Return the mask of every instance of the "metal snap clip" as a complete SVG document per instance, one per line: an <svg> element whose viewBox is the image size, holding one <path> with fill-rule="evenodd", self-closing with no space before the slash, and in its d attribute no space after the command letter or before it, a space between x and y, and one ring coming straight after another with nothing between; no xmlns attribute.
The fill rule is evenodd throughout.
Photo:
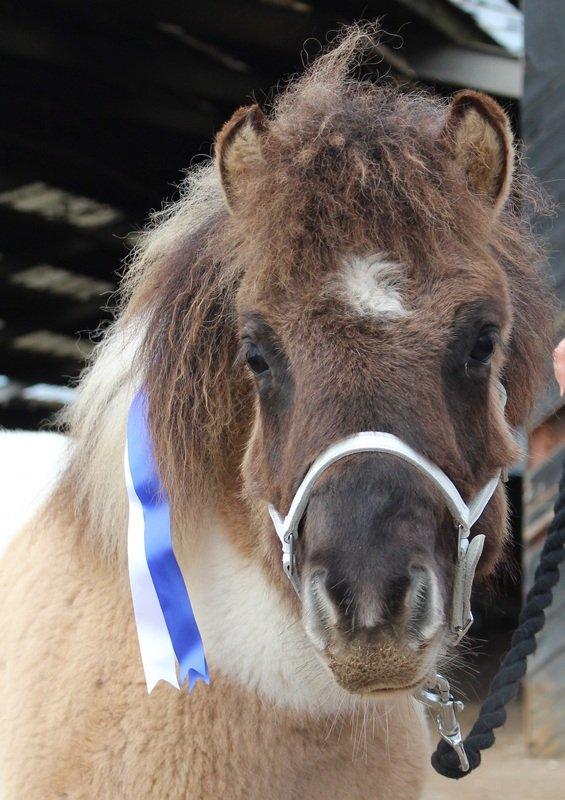
<svg viewBox="0 0 565 800"><path fill-rule="evenodd" d="M432 686L422 688L415 697L431 711L439 734L453 749L457 754L461 771L468 772L470 767L467 755L464 747L461 730L456 714L464 709L464 704L460 701L455 701L451 695L449 681L437 673L435 682Z"/></svg>

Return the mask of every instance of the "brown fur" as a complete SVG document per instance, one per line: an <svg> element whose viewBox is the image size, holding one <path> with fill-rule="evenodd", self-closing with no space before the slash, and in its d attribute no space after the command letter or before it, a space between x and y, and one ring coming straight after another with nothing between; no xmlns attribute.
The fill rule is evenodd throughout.
<svg viewBox="0 0 565 800"><path fill-rule="evenodd" d="M292 717L222 676L187 698L162 687L146 699L136 658L124 565L125 501L119 475L127 403L136 383L144 382L149 394L151 426L161 473L173 505L176 543L190 554L204 513L219 514L242 558L258 564L296 624L301 610L280 569L279 547L265 513L265 499L286 510L298 480L311 460L336 437L361 429L392 429L445 469L467 499L498 468L516 457L516 446L495 402L493 378L500 375L508 391L507 421L512 425L524 424L542 377L550 319L549 298L538 273L540 252L520 214L520 179L515 179L510 202L511 146L506 117L494 102L474 92L459 96L452 106L424 94L409 94L349 77L350 65L371 40L363 30L354 29L287 89L264 119L255 108L238 112L218 137L217 164L189 177L179 203L158 215L138 247L124 285L123 312L81 388L79 400L69 419L78 447L51 505L47 528L30 529L5 558L2 595L7 597L8 645L2 656L22 681L6 683L9 729L7 800L22 796L207 798L314 797L418 797L423 751L419 729L411 729L396 705L388 716L406 743L389 762L379 724L368 765L352 770L344 752L354 739L354 720L345 714L345 746L307 714ZM331 289L344 256L384 252L403 267L409 316L398 323L356 316ZM261 407L252 378L239 355L241 331L260 315L268 325L288 366L288 402L278 419ZM488 381L476 390L447 358L453 340L478 316L489 313L501 327L501 340ZM346 660L334 663L336 679L352 691L362 690L387 659L391 675L402 654L381 644L366 651L354 644ZM483 570L486 575L501 554L506 505L500 492L491 502L476 530L488 534ZM454 540L435 498L427 497L441 524L436 555L448 594ZM100 388L126 340L142 340L113 385ZM37 615L38 672L21 642L23 620ZM398 539L408 552L416 545L413 530ZM25 556L29 563L21 576L12 575ZM294 763L301 773L287 786ZM306 530L304 548L317 538ZM34 591L20 588L36 580Z"/></svg>
<svg viewBox="0 0 565 800"><path fill-rule="evenodd" d="M218 451L216 436L229 447L232 420L250 408L243 398L252 390L246 373L236 360L237 338L234 298L243 273L248 287L262 279L272 297L293 279L301 290L335 265L335 253L376 249L393 254L418 280L423 308L418 324L421 330L430 287L445 285L445 298L433 298L435 306L451 310L462 298L451 295L450 277L469 273L466 296L478 291L497 263L504 267L510 299L516 307L526 295L531 300L513 326L509 345L513 358L508 358L509 420L514 425L522 423L531 407L542 372L547 339L530 335L532 321L541 333L547 329L549 305L536 269L541 257L517 211L509 207L493 225L491 211L461 182L457 162L452 161L438 136L446 119L444 105L428 97L404 95L388 88L346 82L342 54L331 53L305 78L293 85L279 101L262 150L262 159L242 187L239 214L219 220L204 242L183 242L178 256L154 266L132 299L135 313L145 306L153 321L147 338L148 380L155 397L157 439L165 449L162 460L183 488L197 480L194 464ZM510 382L514 358L521 362L521 379L514 392ZM202 448L202 429L214 425L209 448ZM182 385L173 408L169 388L172 381ZM223 455L212 471L221 475L225 463ZM166 340L169 346L162 358L153 358ZM175 430L174 443L166 444ZM183 464L190 465L191 478ZM158 281L161 291L152 290ZM206 464L206 485L210 475Z"/></svg>

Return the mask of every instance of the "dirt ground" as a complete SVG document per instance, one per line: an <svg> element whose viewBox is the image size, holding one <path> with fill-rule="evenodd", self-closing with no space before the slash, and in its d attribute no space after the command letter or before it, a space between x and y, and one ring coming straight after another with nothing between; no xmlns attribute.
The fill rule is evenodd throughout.
<svg viewBox="0 0 565 800"><path fill-rule="evenodd" d="M530 757L527 753L522 728L521 707L517 704L510 709L508 723L497 735L497 741L492 749L484 753L482 763L476 772L457 782L438 776L430 766L430 778L423 800L565 800L565 759L557 760ZM473 706L466 710L464 716L464 727L467 731L477 714L477 708Z"/></svg>

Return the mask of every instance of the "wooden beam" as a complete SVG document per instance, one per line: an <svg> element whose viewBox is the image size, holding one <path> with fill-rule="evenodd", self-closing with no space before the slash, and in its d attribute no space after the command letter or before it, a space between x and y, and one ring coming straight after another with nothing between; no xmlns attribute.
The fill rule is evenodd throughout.
<svg viewBox="0 0 565 800"><path fill-rule="evenodd" d="M61 334L56 334L48 329L37 328L21 332L6 325L0 328L0 348L2 355L0 372L12 379L29 385L37 383L48 383L58 385L68 385L77 378L85 363L85 355L93 348L89 337L82 338L77 335L68 335L58 342L57 338Z"/></svg>
<svg viewBox="0 0 565 800"><path fill-rule="evenodd" d="M45 10L64 18L70 18L81 25L88 24L98 27L103 23L117 30L130 31L136 29L155 30L160 23L167 22L180 26L193 37L225 49L227 56L241 59L244 54L251 59L258 49L277 57L287 57L291 63L296 63L305 40L312 36L322 36L329 30L335 30L340 22L352 18L351 10L342 8L348 3L316 2L288 5L240 0L236 3L219 0L194 0L188 4L185 0L150 0L140 3L135 0L122 0L118 3L107 0L92 0L88 3L77 4L74 0L55 0L38 4ZM383 3L363 3L355 3L357 17L371 18L373 7L382 13Z"/></svg>
<svg viewBox="0 0 565 800"><path fill-rule="evenodd" d="M410 45L405 48L405 56L408 62L421 80L457 87L472 88L505 98L520 99L523 91L523 62L515 57L505 54L502 50L495 52L487 52L433 39L426 42L420 40L415 46Z"/></svg>
<svg viewBox="0 0 565 800"><path fill-rule="evenodd" d="M5 280L0 280L0 317L15 336L39 329L45 329L75 337L80 332L94 331L102 321L111 319L111 314L104 308L109 299L100 297L81 302L68 296L30 289L24 286L19 286Z"/></svg>
<svg viewBox="0 0 565 800"><path fill-rule="evenodd" d="M86 230L77 228L67 223L47 220L37 214L19 212L7 207L0 205L0 229L2 233L2 253L3 259L0 263L0 272L15 271L52 260L53 266L60 266L72 271L112 280L112 274L118 269L129 250L125 233L127 229L120 226L102 229Z"/></svg>
<svg viewBox="0 0 565 800"><path fill-rule="evenodd" d="M21 59L65 70L90 79L94 78L108 86L130 91L136 96L149 90L159 90L167 96L173 96L181 102L195 96L232 105L237 104L263 82L253 70L239 71L231 69L202 53L198 53L156 28L138 28L134 36L131 27L123 31L100 18L94 25L86 18L74 18L59 14L55 24L54 15L39 9L37 13L31 14L15 6L3 6L0 30L0 53L13 59Z"/></svg>
<svg viewBox="0 0 565 800"><path fill-rule="evenodd" d="M477 25L474 19L445 0L398 0L401 5L424 20L450 40L462 44L493 44L493 40Z"/></svg>
<svg viewBox="0 0 565 800"><path fill-rule="evenodd" d="M1 343L2 358L1 363L2 374L7 375L10 379L22 381L27 384L45 383L57 385L69 385L76 381L85 363L77 359L57 359L42 355L40 359L37 354L25 353L15 351L5 344Z"/></svg>

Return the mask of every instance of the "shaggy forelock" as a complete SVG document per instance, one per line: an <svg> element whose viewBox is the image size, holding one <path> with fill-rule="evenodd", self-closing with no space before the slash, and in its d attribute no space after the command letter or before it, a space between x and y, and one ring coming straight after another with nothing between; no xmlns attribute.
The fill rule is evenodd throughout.
<svg viewBox="0 0 565 800"><path fill-rule="evenodd" d="M446 114L446 102L422 91L405 93L390 85L357 80L351 76L351 65L359 51L371 44L361 29L347 35L336 48L316 61L312 69L290 85L273 106L263 149L263 161L242 189L242 199L232 222L242 242L254 237L250 264L276 272L308 269L310 257L313 269L318 271L324 254L339 249L374 250L376 246L403 261L420 262L443 252L446 239L459 238L462 242L484 239L491 222L487 208L465 188L440 137Z"/></svg>

